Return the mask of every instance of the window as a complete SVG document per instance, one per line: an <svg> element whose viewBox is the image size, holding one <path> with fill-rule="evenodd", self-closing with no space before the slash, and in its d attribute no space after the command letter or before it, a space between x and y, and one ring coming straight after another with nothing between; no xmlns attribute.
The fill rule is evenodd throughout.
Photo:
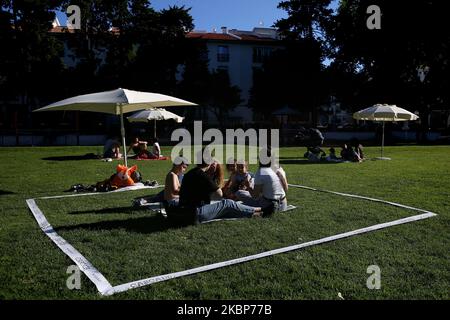
<svg viewBox="0 0 450 320"><path fill-rule="evenodd" d="M264 47L254 47L253 50L253 62L256 63L261 63L265 61L272 53L272 48Z"/></svg>
<svg viewBox="0 0 450 320"><path fill-rule="evenodd" d="M223 71L228 72L229 68L228 70L228 66L218 66L217 69L217 71Z"/></svg>
<svg viewBox="0 0 450 320"><path fill-rule="evenodd" d="M220 62L228 62L229 60L229 47L227 46L218 46L217 61Z"/></svg>

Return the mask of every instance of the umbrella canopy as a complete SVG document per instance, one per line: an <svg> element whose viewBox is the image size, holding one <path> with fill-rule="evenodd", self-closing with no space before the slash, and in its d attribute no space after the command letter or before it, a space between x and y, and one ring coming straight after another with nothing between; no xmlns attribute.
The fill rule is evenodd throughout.
<svg viewBox="0 0 450 320"><path fill-rule="evenodd" d="M83 111L107 113L121 116L121 130L124 153L125 165L127 165L125 138L125 133L122 114L139 110L158 107L175 106L193 106L197 104L166 95L154 93L136 91L119 88L115 90L82 95L77 96L56 102L45 107L35 110L35 112L48 111L57 111L64 110Z"/></svg>
<svg viewBox="0 0 450 320"><path fill-rule="evenodd" d="M408 111L404 109L400 108L395 105L377 104L373 106L357 112L353 114L354 119L360 120L381 121L406 121L417 120L419 117L415 114Z"/></svg>
<svg viewBox="0 0 450 320"><path fill-rule="evenodd" d="M35 110L36 112L43 111L73 110L78 111L83 111L98 112L119 115L121 114L121 109L123 109L123 113L127 113L150 108L172 106L196 106L194 103L166 95L156 93L142 92L119 88L115 90L82 95L77 96L56 102L45 107Z"/></svg>
<svg viewBox="0 0 450 320"><path fill-rule="evenodd" d="M181 117L177 115L162 108L155 108L153 109L143 110L136 113L126 118L131 122L146 122L152 120L168 120L172 119L179 123L181 123L184 119L184 117Z"/></svg>
<svg viewBox="0 0 450 320"><path fill-rule="evenodd" d="M419 117L415 114L408 111L404 109L400 108L395 105L381 104L377 104L373 106L359 111L353 114L353 118L358 120L380 121L383 123L382 140L381 153L381 157L376 159L385 160L390 160L390 158L383 157L384 141L384 136L385 122L387 121L391 122L402 121L410 121L417 120Z"/></svg>
<svg viewBox="0 0 450 320"><path fill-rule="evenodd" d="M143 110L136 113L126 118L131 122L147 122L153 120L154 122L154 137L156 137L156 120L167 120L174 119L177 123L181 123L184 119L184 117L181 117L173 113L161 108L154 108L156 109Z"/></svg>

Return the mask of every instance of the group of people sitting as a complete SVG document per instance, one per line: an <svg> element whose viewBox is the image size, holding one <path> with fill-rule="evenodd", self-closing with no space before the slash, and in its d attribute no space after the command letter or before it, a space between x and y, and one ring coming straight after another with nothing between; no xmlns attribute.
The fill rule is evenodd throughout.
<svg viewBox="0 0 450 320"><path fill-rule="evenodd" d="M273 160L267 164L260 163L258 170L254 176L249 172L247 163L242 160L227 161L226 168L229 174L229 180L224 182L222 166L219 162L211 158L211 161L205 161L202 156L202 162L185 174L188 164L186 159L179 157L174 162L172 169L166 176L163 201L168 217L175 216L182 216L192 223L199 223L220 218L237 218L266 217L277 211L284 211L287 206L286 193L289 186L283 168L274 166Z"/></svg>
<svg viewBox="0 0 450 320"><path fill-rule="evenodd" d="M150 139L150 142L145 141L138 138L140 137L135 137L133 141L128 148L127 153L128 155L132 150L135 155L131 155L130 158L141 159L157 159L162 157L161 150L159 143L157 138ZM106 141L104 147L103 158L120 159L124 156L120 152L120 147L121 145L117 137L112 137ZM152 151L148 150L148 144L150 143L152 146Z"/></svg>
<svg viewBox="0 0 450 320"><path fill-rule="evenodd" d="M329 153L328 157L325 152L320 146L312 147L308 147L307 151L303 156L311 162L319 162L323 161L328 162L361 162L365 160L364 156L363 147L359 142L355 141L351 143L344 143L341 148L340 157L336 156L336 151L334 147L329 148Z"/></svg>

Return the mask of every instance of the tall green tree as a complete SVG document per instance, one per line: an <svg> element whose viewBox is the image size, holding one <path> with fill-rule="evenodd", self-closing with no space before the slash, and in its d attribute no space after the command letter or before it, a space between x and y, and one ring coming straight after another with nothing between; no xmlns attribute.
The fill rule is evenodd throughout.
<svg viewBox="0 0 450 320"><path fill-rule="evenodd" d="M227 117L229 112L239 105L242 101L240 95L240 88L231 84L229 76L228 71L219 69L211 72L209 85L206 87L207 91L207 98L208 96L207 106L215 115L218 121L223 125Z"/></svg>
<svg viewBox="0 0 450 320"><path fill-rule="evenodd" d="M365 105L382 102L395 103L404 106L413 111L418 109L425 127L430 110L434 108L447 108L450 104L449 98L450 58L450 30L445 5L442 1L422 0L412 2L400 1L389 1L348 0L341 1L336 19L336 24L333 32L335 61L332 67L345 77L355 79L360 78L353 89L356 94L356 100ZM369 5L377 5L381 11L381 29L368 29L366 23L369 16L366 11ZM427 76L419 77L420 70L425 70Z"/></svg>
<svg viewBox="0 0 450 320"><path fill-rule="evenodd" d="M0 52L0 99L4 101L19 100L21 104L29 106L38 104L41 99L50 98L59 87L59 83L55 82L53 88L47 84L53 79L57 79L61 75L62 67L60 57L62 53L62 45L48 33L55 16L54 10L60 7L61 2L56 0L41 0L37 1L25 0L1 0L0 5L0 41L2 45Z"/></svg>
<svg viewBox="0 0 450 320"><path fill-rule="evenodd" d="M327 33L329 28L332 11L329 7L331 0L314 1L310 0L281 1L278 7L288 12L288 17L277 21L275 25L283 38L285 50L278 50L264 64L262 70L255 72L250 104L255 108L262 111L267 117L273 110L287 104L295 108L301 109L312 113L314 125L317 118L317 109L325 94L322 84L324 74L322 63L327 55L329 43Z"/></svg>

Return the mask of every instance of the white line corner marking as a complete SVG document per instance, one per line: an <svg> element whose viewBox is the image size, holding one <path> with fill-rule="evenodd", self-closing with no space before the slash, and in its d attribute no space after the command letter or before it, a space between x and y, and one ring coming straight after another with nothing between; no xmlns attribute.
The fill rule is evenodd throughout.
<svg viewBox="0 0 450 320"><path fill-rule="evenodd" d="M155 283L224 267L242 263L278 254L296 250L353 236L386 228L398 225L430 218L438 214L429 211L400 204L388 201L356 195L324 190L298 185L294 185L290 184L291 187L300 188L343 196L367 200L386 204L398 207L422 212L421 214L408 217L363 228L303 243L272 250L252 255L230 260L215 263L182 271L156 276L119 285L113 287L103 275L78 251L63 238L57 234L47 220L43 213L36 204L35 199L27 199L26 202L33 215L42 231L77 265L94 284L101 295L111 295L120 292L149 285ZM51 199L69 197L74 195L62 195L64 196L46 197L42 197L37 199ZM78 194L77 196L90 195L93 194Z"/></svg>

